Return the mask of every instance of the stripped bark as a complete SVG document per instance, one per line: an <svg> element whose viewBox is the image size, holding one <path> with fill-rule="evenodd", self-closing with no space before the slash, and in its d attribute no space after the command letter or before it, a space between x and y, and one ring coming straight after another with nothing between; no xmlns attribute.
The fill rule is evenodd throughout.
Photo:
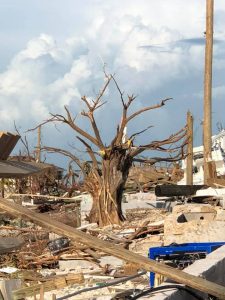
<svg viewBox="0 0 225 300"><path fill-rule="evenodd" d="M155 157L147 161L150 164L154 164L160 161L167 161L172 162L177 161L184 157L184 148L186 144L186 126L165 140L152 142L144 145L135 145L135 139L137 135L141 134L153 126L149 126L145 129L130 135L129 139L124 139L124 130L128 123L144 113L148 111L160 108L166 104L171 98L160 100L158 104L150 106L144 107L137 111L129 114L129 109L136 98L134 95L128 96L127 100L124 99L124 95L120 89L119 85L113 75L108 75L105 72L105 83L95 100L89 100L85 95L81 98L86 107L81 113L82 116L88 119L93 131L93 135L85 131L76 124L76 121L68 107L64 107L66 112L65 116L60 114L51 114L51 118L42 123L43 124L50 122L58 122L66 124L78 134L77 138L85 147L87 152L91 159L91 163L83 162L75 155L65 150L49 147L44 147L45 151L60 153L67 156L75 162L83 172L85 189L90 193L93 199L93 206L89 218L90 222L96 222L100 225L117 224L125 220L122 210L122 196L132 163L138 155L147 150L151 150L168 153L167 157ZM106 103L102 99L107 88L111 82L113 81L120 95L122 106L122 115L120 124L117 127L116 133L110 144L106 146L103 141L94 115L95 111ZM139 161L146 161L142 159L138 158ZM176 146L171 148L175 142Z"/></svg>

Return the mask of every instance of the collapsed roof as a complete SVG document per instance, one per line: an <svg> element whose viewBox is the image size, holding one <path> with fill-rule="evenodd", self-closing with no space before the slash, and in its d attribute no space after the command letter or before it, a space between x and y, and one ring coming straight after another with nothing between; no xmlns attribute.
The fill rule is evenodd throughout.
<svg viewBox="0 0 225 300"><path fill-rule="evenodd" d="M47 169L51 169L55 167L54 165L43 163L38 163L34 161L24 161L19 159L19 157L12 157L10 158L9 156L20 138L20 136L16 134L14 134L7 132L0 131L0 178L21 178L32 175L36 173L40 173L47 170Z"/></svg>

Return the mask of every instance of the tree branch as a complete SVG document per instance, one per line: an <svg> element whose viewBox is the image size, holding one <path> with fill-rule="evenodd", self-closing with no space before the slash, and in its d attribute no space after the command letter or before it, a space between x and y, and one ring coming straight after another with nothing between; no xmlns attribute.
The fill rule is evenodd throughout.
<svg viewBox="0 0 225 300"><path fill-rule="evenodd" d="M91 141L94 144L98 147L99 147L99 143L98 140L83 130L74 123L72 118L70 112L66 106L64 107L67 113L67 119L63 118L66 120L62 122L65 122L66 123L73 129L84 137Z"/></svg>
<svg viewBox="0 0 225 300"><path fill-rule="evenodd" d="M160 141L154 141L149 144L145 145L139 146L129 154L131 155L129 156L134 157L143 152L146 150L158 150L156 149L162 150L162 148L159 148L162 146L175 143L183 139L186 135L186 126L180 130L176 133L172 135L168 138L164 140ZM180 147L178 145L178 149L181 147L185 146L187 143L187 141L186 138Z"/></svg>
<svg viewBox="0 0 225 300"><path fill-rule="evenodd" d="M155 157L148 159L144 159L136 158L135 157L133 161L137 162L146 163L150 163L148 164L153 165L158 162L175 162L185 158L187 156L185 155L184 154L182 150L175 156L171 157Z"/></svg>
<svg viewBox="0 0 225 300"><path fill-rule="evenodd" d="M91 146L86 143L86 141L85 141L81 138L78 136L77 135L77 139L82 142L85 146L90 157L93 163L93 165L97 170L98 168L98 163L96 158L94 154L94 152L91 147Z"/></svg>
<svg viewBox="0 0 225 300"><path fill-rule="evenodd" d="M101 178L99 174L99 169L98 162L94 154L94 152L91 147L88 143L78 136L77 135L77 139L81 141L86 147L88 153L92 161L92 164L93 170L97 177L99 182L101 183L102 182Z"/></svg>
<svg viewBox="0 0 225 300"><path fill-rule="evenodd" d="M124 104L123 109L122 117L121 122L119 127L119 131L117 131L117 135L115 141L116 144L120 144L122 141L123 134L125 127L127 123L127 112L129 107L132 102L133 101L134 101L136 97L133 95L129 96L128 95L128 100L126 104Z"/></svg>
<svg viewBox="0 0 225 300"><path fill-rule="evenodd" d="M162 99L161 103L157 104L153 106L149 106L139 110L140 111L138 111L134 113L130 116L127 119L127 123L134 118L139 115L146 111L148 111L154 109L159 108L165 105L166 102L172 99L173 98L167 98L163 100Z"/></svg>
<svg viewBox="0 0 225 300"><path fill-rule="evenodd" d="M109 84L112 78L112 77L110 74L109 76L105 74L107 80L99 94L95 100L92 100L93 104L90 104L86 97L87 96L84 96L81 98L84 102L88 108L88 112L83 111L81 114L84 116L88 117L91 123L93 130L95 134L96 140L100 149L103 149L104 147L100 134L99 130L94 117L94 111L104 105L107 102L100 103L101 99L105 92L105 91Z"/></svg>
<svg viewBox="0 0 225 300"><path fill-rule="evenodd" d="M143 130L139 132L135 133L130 136L129 140L131 140L136 136L143 133L149 129L153 127L154 126L149 125L151 126L149 126Z"/></svg>
<svg viewBox="0 0 225 300"><path fill-rule="evenodd" d="M112 75L107 75L105 72L105 78L106 76L107 80L105 84L100 92L98 96L94 102L95 103L94 108L94 110L96 105L97 107L97 105L104 94L106 89L108 86L112 78Z"/></svg>
<svg viewBox="0 0 225 300"><path fill-rule="evenodd" d="M70 158L76 163L83 173L84 173L83 166L83 165L79 158L71 153L71 152L68 151L63 149L52 147L42 147L41 150L44 151L48 152L49 153L58 153Z"/></svg>
<svg viewBox="0 0 225 300"><path fill-rule="evenodd" d="M84 112L84 110L81 114L84 116L88 117L91 123L93 130L95 134L96 139L98 143L98 147L101 149L105 148L104 147L100 134L100 133L95 120L92 112Z"/></svg>
<svg viewBox="0 0 225 300"><path fill-rule="evenodd" d="M121 91L119 86L113 75L111 75L114 82L116 86L118 91L119 91L121 97L121 101L124 108L125 108L125 103L123 98L123 94L125 94Z"/></svg>
<svg viewBox="0 0 225 300"><path fill-rule="evenodd" d="M59 116L65 119L62 115L55 115L51 114L52 116L52 118L50 118L37 125L37 126L27 130L26 132L34 131L40 126L42 126L48 123L58 121L64 122L55 118L57 117L55 116Z"/></svg>
<svg viewBox="0 0 225 300"><path fill-rule="evenodd" d="M180 147L180 149L179 153L176 154L178 155L171 157L153 157L149 159L136 158L135 157L133 161L144 163L148 163L152 165L153 165L158 162L164 161L165 162L175 162L185 158L187 155L188 154L184 154L184 146L187 144L183 143Z"/></svg>
<svg viewBox="0 0 225 300"><path fill-rule="evenodd" d="M133 95L129 96L128 95L128 99L127 103L125 103L122 96L123 96L123 94L120 89L117 82L113 76L113 79L119 92L120 93L123 106L123 110L121 122L119 130L116 137L115 142L117 144L121 143L124 129L128 122L130 121L137 116L145 112L150 110L159 108L165 105L166 102L172 99L173 98L167 98L163 100L158 104L151 106L149 106L139 110L128 117L127 116L127 111L131 104L136 98L137 97Z"/></svg>
<svg viewBox="0 0 225 300"><path fill-rule="evenodd" d="M22 138L20 133L16 125L15 120L14 122L14 126L15 130L20 137L20 139L25 148L27 152L28 157L31 157L28 143L26 136L26 134L24 139Z"/></svg>

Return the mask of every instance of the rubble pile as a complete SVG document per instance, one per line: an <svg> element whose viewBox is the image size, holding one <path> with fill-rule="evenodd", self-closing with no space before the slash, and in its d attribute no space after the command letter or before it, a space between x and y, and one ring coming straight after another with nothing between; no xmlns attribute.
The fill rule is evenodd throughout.
<svg viewBox="0 0 225 300"><path fill-rule="evenodd" d="M34 295L38 299L44 295L44 299L51 299L55 293L57 298L71 293L75 293L82 289L95 286L102 286L105 282L109 283L112 282L112 285L84 293L86 299L90 299L98 297L98 299L106 299L107 295L111 299L118 294L122 297L122 294L136 290L144 289L148 284L148 277L145 272L132 280L128 280L129 276L137 275L141 270L136 264L127 263L123 260L86 246L78 242L74 243L69 238L57 235L33 223L18 218L14 219L2 213L0 228L0 233L1 239L5 240L5 249L0 246L0 274L1 282L9 283L13 291L5 294L4 299L29 299L33 299ZM100 228L96 223L82 225L78 229L83 232L116 245L119 245L134 252L147 256L149 245L163 245L164 217L169 214L165 210L142 208L137 209L127 209L126 213L127 219L121 226L117 225L104 226ZM65 210L61 204L37 204L25 203L32 210L42 214L47 214L51 219L53 210L56 215ZM121 283L113 284L114 280L123 279ZM84 297L83 295L77 296L73 299L80 299ZM104 292L104 298L101 298L101 296ZM59 221L63 222L62 217ZM64 223L68 224L67 219Z"/></svg>
<svg viewBox="0 0 225 300"><path fill-rule="evenodd" d="M90 246L82 244L79 239L75 241L66 236L56 234L46 228L21 218L13 218L2 212L0 222L0 286L4 299L122 299L128 299L129 296L144 290L149 286L149 276L139 265L119 258ZM153 208L147 208L145 202L141 208L138 201L133 200L130 206L126 202L126 221L119 225L109 225L101 228L95 223L87 223L83 211L76 215L80 220L75 224L82 224L77 229L85 235L94 237L99 240L106 241L113 246L117 245L132 252L147 257L151 247L159 247L173 243L189 242L190 240L200 242L209 240L210 235L212 240L224 240L224 232L214 228L217 226L222 228L225 224L224 210L219 206L207 204L186 204L173 206L172 214L164 209ZM70 214L71 203L56 203L49 201L49 204L28 202L24 204L39 215L49 216L49 220L55 220L54 214L58 215L62 212ZM61 223L70 224L67 217L58 219ZM86 214L87 203L82 206ZM137 208L133 208L135 203L138 203ZM153 203L156 199L152 199L149 203Z"/></svg>

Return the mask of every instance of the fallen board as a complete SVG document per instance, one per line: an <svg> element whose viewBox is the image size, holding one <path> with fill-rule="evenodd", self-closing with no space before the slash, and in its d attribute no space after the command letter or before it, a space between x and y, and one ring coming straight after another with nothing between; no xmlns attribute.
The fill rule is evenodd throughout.
<svg viewBox="0 0 225 300"><path fill-rule="evenodd" d="M104 252L127 261L138 265L145 270L154 272L162 275L179 283L181 283L208 294L225 300L225 287L214 283L202 278L194 276L147 258L132 252L121 247L84 233L74 228L49 218L42 214L33 212L28 209L7 200L0 199L0 208L6 211L10 214L18 217L28 219L31 221L60 235L68 237L75 242L78 241L83 244L90 246L90 247Z"/></svg>
<svg viewBox="0 0 225 300"><path fill-rule="evenodd" d="M197 190L199 190L207 186L203 185L174 185L164 184L162 185L157 185L155 189L155 192L156 196L161 197L166 196L170 197L171 196L186 196L195 195Z"/></svg>

